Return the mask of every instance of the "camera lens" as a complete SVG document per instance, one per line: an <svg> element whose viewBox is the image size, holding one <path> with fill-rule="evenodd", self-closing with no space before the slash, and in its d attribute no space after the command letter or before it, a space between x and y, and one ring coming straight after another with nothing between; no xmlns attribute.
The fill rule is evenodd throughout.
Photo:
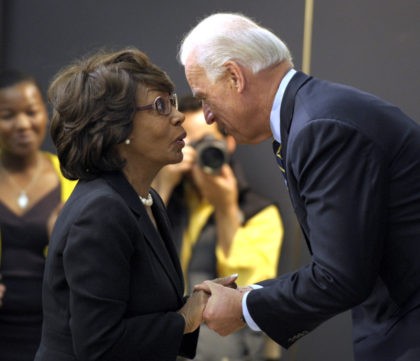
<svg viewBox="0 0 420 361"><path fill-rule="evenodd" d="M204 172L211 174L215 174L219 172L220 168L228 161L228 155L225 142L224 142L213 137L205 137L200 141L196 143L195 148L197 152L198 164L202 168Z"/></svg>

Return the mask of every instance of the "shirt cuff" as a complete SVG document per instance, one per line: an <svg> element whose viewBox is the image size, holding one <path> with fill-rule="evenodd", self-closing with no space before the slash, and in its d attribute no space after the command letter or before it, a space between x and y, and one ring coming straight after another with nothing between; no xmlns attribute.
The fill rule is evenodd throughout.
<svg viewBox="0 0 420 361"><path fill-rule="evenodd" d="M250 328L254 331L261 331L261 330L251 317L246 304L246 300L248 295L251 291L249 291L245 293L242 299L242 310L245 321ZM250 285L253 289L258 289L263 287L259 285Z"/></svg>

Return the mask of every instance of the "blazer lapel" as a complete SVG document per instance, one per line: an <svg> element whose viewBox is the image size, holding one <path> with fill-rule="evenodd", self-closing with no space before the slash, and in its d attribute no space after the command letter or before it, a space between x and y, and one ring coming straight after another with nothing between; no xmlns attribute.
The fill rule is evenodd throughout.
<svg viewBox="0 0 420 361"><path fill-rule="evenodd" d="M158 206L154 204L151 209L155 215L155 217L159 232L155 229L144 208L139 217L139 222L145 238L168 277L171 281L180 299L183 297L184 287L182 273L173 243L171 238L168 239L169 232L166 227L162 227L162 219L164 214ZM157 200L153 197L155 202Z"/></svg>
<svg viewBox="0 0 420 361"><path fill-rule="evenodd" d="M159 204L154 204L152 208L159 229L162 233L162 235L156 230L148 216L145 207L141 203L137 194L121 172L107 173L104 177L114 190L120 194L120 195L131 209L137 215L140 229L143 234L146 241L159 261L162 267L173 284L178 296L182 301L184 289L183 277L176 251L170 236L169 228L163 223L166 218L165 213L165 209ZM154 202L158 203L159 199L153 191L152 193Z"/></svg>
<svg viewBox="0 0 420 361"><path fill-rule="evenodd" d="M169 256L171 260L171 265L175 268L170 271L173 276L178 275L177 282L181 282L181 287L183 291L184 287L184 280L180 262L172 234L173 232L168 219L165 206L164 205L160 198L154 190L150 190L154 200L154 205L152 209L155 216L156 222L166 249Z"/></svg>

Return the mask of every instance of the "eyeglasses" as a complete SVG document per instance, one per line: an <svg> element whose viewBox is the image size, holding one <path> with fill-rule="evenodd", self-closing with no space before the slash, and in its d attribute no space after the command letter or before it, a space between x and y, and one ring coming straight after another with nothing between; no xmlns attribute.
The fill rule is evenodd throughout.
<svg viewBox="0 0 420 361"><path fill-rule="evenodd" d="M171 113L172 109L172 107L175 107L175 109L178 109L178 100L177 96L174 92L172 95L166 96L160 96L156 97L152 104L142 106L138 106L135 108L139 111L154 109L158 114L167 116Z"/></svg>

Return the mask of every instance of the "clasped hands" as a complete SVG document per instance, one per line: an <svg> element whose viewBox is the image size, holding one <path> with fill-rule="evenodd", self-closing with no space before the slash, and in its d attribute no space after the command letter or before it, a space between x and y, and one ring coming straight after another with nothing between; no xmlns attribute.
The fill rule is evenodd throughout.
<svg viewBox="0 0 420 361"><path fill-rule="evenodd" d="M188 299L186 303L178 312L184 316L185 322L185 328L184 333L189 333L195 331L203 321L208 327L216 332L221 336L225 336L237 331L245 326L242 316L242 298L244 293L250 289L249 287L241 288L237 288L236 284L237 274L223 278L219 278L209 281L205 281L195 286L193 294Z"/></svg>

